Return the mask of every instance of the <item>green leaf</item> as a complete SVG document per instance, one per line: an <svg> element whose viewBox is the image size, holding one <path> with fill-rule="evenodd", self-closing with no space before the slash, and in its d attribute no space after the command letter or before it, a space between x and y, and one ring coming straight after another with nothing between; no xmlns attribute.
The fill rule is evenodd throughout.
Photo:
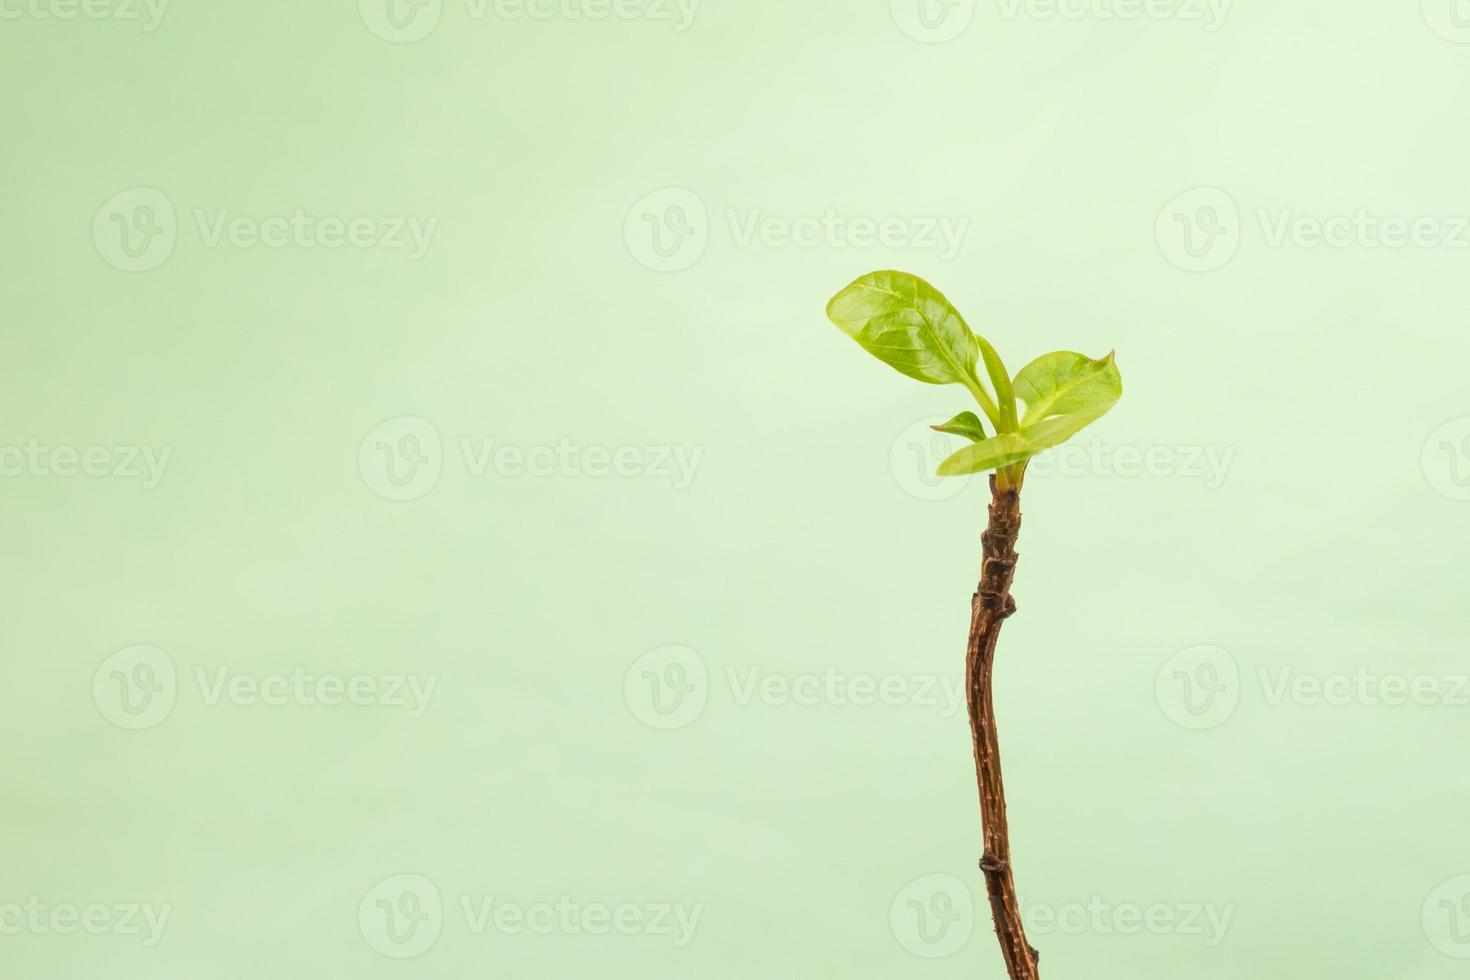
<svg viewBox="0 0 1470 980"><path fill-rule="evenodd" d="M938 468L939 476L956 476L1003 468L1023 461L1034 455L1034 451L1020 432L999 434L982 442L974 443L959 450L943 461Z"/></svg>
<svg viewBox="0 0 1470 980"><path fill-rule="evenodd" d="M1111 353L1103 359L1093 360L1073 352L1057 352L1043 356L1022 369L1015 380L1015 391L1028 405L1019 429L961 449L942 462L938 470L941 476L965 475L1018 464L1046 449L1060 444L1107 412L1121 396L1121 378Z"/></svg>
<svg viewBox="0 0 1470 980"><path fill-rule="evenodd" d="M831 299L826 312L833 323L870 353L909 377L930 384L960 383L970 389L992 421L999 425L1003 413L981 385L976 370L983 349L989 371L1000 362L993 349L974 335L956 309L936 288L915 275L893 271L879 271L860 277Z"/></svg>
<svg viewBox="0 0 1470 980"><path fill-rule="evenodd" d="M999 406L999 418L994 420L999 432L1012 432L1018 427L1014 392L1008 373L998 354L990 343L977 335L976 339L979 344L988 375L995 390Z"/></svg>
<svg viewBox="0 0 1470 980"><path fill-rule="evenodd" d="M1094 412L1099 416L1116 403L1122 392L1121 378L1112 353L1103 358L1094 360L1075 352L1059 351L1043 355L1024 367L1015 378L1014 392L1026 403L1026 411L1021 421L1023 426L1054 416Z"/></svg>
<svg viewBox="0 0 1470 980"><path fill-rule="evenodd" d="M960 413L949 421L940 425L931 426L935 431L962 436L976 442L986 439L986 434L981 420L972 412L966 411Z"/></svg>

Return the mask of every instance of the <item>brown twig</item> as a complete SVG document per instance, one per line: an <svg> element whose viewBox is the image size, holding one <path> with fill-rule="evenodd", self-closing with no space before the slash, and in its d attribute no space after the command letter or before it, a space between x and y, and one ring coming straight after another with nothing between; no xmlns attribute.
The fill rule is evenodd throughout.
<svg viewBox="0 0 1470 980"><path fill-rule="evenodd" d="M1038 980L1037 951L1026 941L1012 872L1004 790L992 694L993 664L998 636L1004 620L1017 609L1010 592L1017 555L1014 549L1020 526L1019 489L1009 480L992 476L988 527L982 536L984 558L979 586L972 603L972 618L967 650L966 681L985 849L979 866L983 872L995 927L1011 980Z"/></svg>

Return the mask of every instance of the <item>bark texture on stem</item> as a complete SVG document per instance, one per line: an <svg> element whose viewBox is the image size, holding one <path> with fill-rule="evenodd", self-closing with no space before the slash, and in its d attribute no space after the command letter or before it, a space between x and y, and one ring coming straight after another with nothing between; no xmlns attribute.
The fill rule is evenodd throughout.
<svg viewBox="0 0 1470 980"><path fill-rule="evenodd" d="M990 481L992 493L988 526L982 537L984 560L978 589L973 598L971 626L967 650L966 683L984 838L984 854L980 862L997 934L1011 980L1038 980L1037 953L1025 937L1012 871L1005 798L992 694L993 666L997 640L1003 621L1017 609L1010 593L1017 555L1015 549L1021 519L1018 489L1001 486L994 475Z"/></svg>

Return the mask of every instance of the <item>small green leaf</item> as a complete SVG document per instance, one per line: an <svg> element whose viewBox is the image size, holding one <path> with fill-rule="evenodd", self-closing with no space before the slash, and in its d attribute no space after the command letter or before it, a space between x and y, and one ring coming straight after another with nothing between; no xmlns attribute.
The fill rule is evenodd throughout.
<svg viewBox="0 0 1470 980"><path fill-rule="evenodd" d="M1099 415L1109 409L1120 398L1122 391L1121 378L1111 352L1104 358L1094 360L1076 352L1058 351L1041 356L1023 368L1015 378L1015 392L1026 404L1026 411L1021 421L1023 426L1054 416L1089 412L1100 409Z"/></svg>
<svg viewBox="0 0 1470 980"><path fill-rule="evenodd" d="M979 382L976 365L984 349L989 370L1000 361L992 349L973 334L957 310L936 288L913 274L881 270L859 278L831 299L826 312L833 323L871 354L908 376L929 384L961 383L972 391L989 418L999 426L1003 412Z"/></svg>
<svg viewBox="0 0 1470 980"><path fill-rule="evenodd" d="M994 388L999 406L999 418L994 420L999 432L1011 432L1016 430L1018 425L1014 393L1011 380L1001 359L991 344L982 337L976 336L988 375Z"/></svg>
<svg viewBox="0 0 1470 980"><path fill-rule="evenodd" d="M969 411L959 413L949 421L940 425L930 426L934 430L944 433L962 436L976 442L986 439L986 434L982 422L976 414Z"/></svg>

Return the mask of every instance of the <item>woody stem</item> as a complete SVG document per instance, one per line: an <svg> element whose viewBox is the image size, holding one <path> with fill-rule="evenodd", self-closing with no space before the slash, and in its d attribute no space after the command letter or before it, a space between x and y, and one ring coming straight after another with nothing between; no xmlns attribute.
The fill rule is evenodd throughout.
<svg viewBox="0 0 1470 980"><path fill-rule="evenodd" d="M980 861L996 931L1011 980L1038 980L1037 952L1026 940L1012 872L1005 797L992 693L994 656L1001 625L1017 609L1010 592L1017 557L1015 547L1020 525L1019 490L1010 480L1002 481L992 476L988 527L982 536L983 560L979 586L973 598L971 626L967 648L966 683L984 840L984 854Z"/></svg>

